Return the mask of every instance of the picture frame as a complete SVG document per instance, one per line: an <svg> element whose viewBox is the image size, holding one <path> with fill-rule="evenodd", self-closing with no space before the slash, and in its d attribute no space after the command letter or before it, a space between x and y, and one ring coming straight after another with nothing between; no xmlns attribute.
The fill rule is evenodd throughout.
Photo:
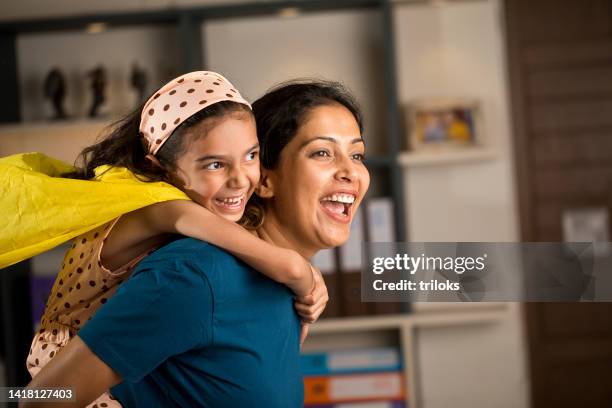
<svg viewBox="0 0 612 408"><path fill-rule="evenodd" d="M476 147L483 147L486 143L483 128L483 122L481 106L478 100L467 98L434 98L428 99L414 100L406 105L406 123L408 127L408 146L410 151L442 151L465 150Z"/></svg>

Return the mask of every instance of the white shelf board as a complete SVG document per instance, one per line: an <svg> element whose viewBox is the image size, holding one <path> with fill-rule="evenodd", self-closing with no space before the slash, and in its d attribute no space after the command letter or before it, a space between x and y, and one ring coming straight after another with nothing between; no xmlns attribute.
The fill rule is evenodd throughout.
<svg viewBox="0 0 612 408"><path fill-rule="evenodd" d="M19 124L0 125L0 157L19 153L32 152L40 152L65 162L72 163L83 148L94 143L100 134L104 131L105 127L111 124L112 119L107 119L39 122L30 122Z"/></svg>
<svg viewBox="0 0 612 408"><path fill-rule="evenodd" d="M36 121L1 124L0 127L0 134L5 133L20 133L25 134L52 131L71 131L75 129L94 128L96 129L104 127L111 124L119 118L111 117L106 118L96 118L92 119L84 118L60 120Z"/></svg>
<svg viewBox="0 0 612 408"><path fill-rule="evenodd" d="M453 150L438 150L411 152L403 152L399 154L398 159L399 164L406 167L413 167L436 166L444 165L467 164L478 162L487 161L495 159L498 155L496 151L490 148L484 147L469 148Z"/></svg>
<svg viewBox="0 0 612 408"><path fill-rule="evenodd" d="M450 310L436 312L373 316L336 318L324 319L312 325L311 330L312 334L322 333L356 331L395 329L400 329L404 327L441 327L496 323L501 321L507 313L508 309L505 303L493 303L491 304L484 304L480 307L469 310L454 311Z"/></svg>

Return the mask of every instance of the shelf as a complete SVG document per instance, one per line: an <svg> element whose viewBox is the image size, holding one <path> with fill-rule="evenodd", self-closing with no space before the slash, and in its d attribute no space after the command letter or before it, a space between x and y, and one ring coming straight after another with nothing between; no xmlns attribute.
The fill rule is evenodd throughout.
<svg viewBox="0 0 612 408"><path fill-rule="evenodd" d="M503 303L484 303L467 310L449 310L408 314L341 318L324 319L314 324L311 328L311 334L348 331L378 330L423 327L446 327L451 326L495 323L502 320L507 312L507 305Z"/></svg>
<svg viewBox="0 0 612 408"><path fill-rule="evenodd" d="M452 150L445 150L410 152L403 152L398 157L399 164L406 167L418 167L446 165L467 164L493 160L498 157L497 152L490 148L481 147L477 148L471 148Z"/></svg>
<svg viewBox="0 0 612 408"><path fill-rule="evenodd" d="M246 2L213 5L187 6L151 9L135 11L89 13L62 17L58 16L22 19L15 21L6 21L0 22L0 30L11 32L24 33L74 29L78 30L85 29L88 24L102 22L111 27L117 27L147 24L176 24L183 18L187 16L196 20L204 20L226 18L248 17L279 14L282 10L287 8L298 9L302 12L316 12L363 8L374 8L380 6L380 0L305 0L277 1L268 1Z"/></svg>
<svg viewBox="0 0 612 408"><path fill-rule="evenodd" d="M104 131L105 127L111 124L111 120L89 120L45 122L33 122L18 124L0 125L0 157L20 153L37 151L66 162L72 163L82 149L94 143L97 137Z"/></svg>
<svg viewBox="0 0 612 408"><path fill-rule="evenodd" d="M420 406L419 402L423 393L419 379L423 368L419 366L418 337L419 329L444 328L453 327L462 328L501 324L509 315L511 308L507 303L482 303L470 308L461 310L441 310L399 315L357 317L334 319L326 319L315 324L311 328L310 335L304 344L303 352L319 352L376 347L395 347L401 350L405 387L409 390L406 403L411 407Z"/></svg>
<svg viewBox="0 0 612 408"><path fill-rule="evenodd" d="M7 133L24 134L35 133L49 131L69 131L77 129L100 129L113 123L113 121L120 118L107 118L87 119L70 120L61 120L38 121L4 124L0 124L0 136Z"/></svg>

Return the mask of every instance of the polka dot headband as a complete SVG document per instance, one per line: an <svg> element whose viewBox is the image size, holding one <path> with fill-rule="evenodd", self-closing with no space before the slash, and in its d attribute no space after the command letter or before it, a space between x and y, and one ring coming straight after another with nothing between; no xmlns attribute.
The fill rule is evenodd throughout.
<svg viewBox="0 0 612 408"><path fill-rule="evenodd" d="M223 101L232 101L246 105L250 108L250 104L244 99L227 79L217 73L209 71L195 71L181 76L172 80L165 85L147 101L141 114L140 129L141 134L146 142L148 153L155 155L177 127L192 115L211 105Z"/></svg>

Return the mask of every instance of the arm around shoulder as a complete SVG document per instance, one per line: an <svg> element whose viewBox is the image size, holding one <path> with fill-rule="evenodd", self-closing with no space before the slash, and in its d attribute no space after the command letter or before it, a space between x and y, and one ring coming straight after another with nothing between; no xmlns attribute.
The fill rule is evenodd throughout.
<svg viewBox="0 0 612 408"><path fill-rule="evenodd" d="M192 201L176 200L153 205L142 210L143 220L146 225L161 232L172 233L177 233L204 241L220 247L228 251L268 277L278 282L286 285L298 296L304 296L310 293L314 285L309 262L296 252L288 249L278 247L263 240L240 226L217 215Z"/></svg>

